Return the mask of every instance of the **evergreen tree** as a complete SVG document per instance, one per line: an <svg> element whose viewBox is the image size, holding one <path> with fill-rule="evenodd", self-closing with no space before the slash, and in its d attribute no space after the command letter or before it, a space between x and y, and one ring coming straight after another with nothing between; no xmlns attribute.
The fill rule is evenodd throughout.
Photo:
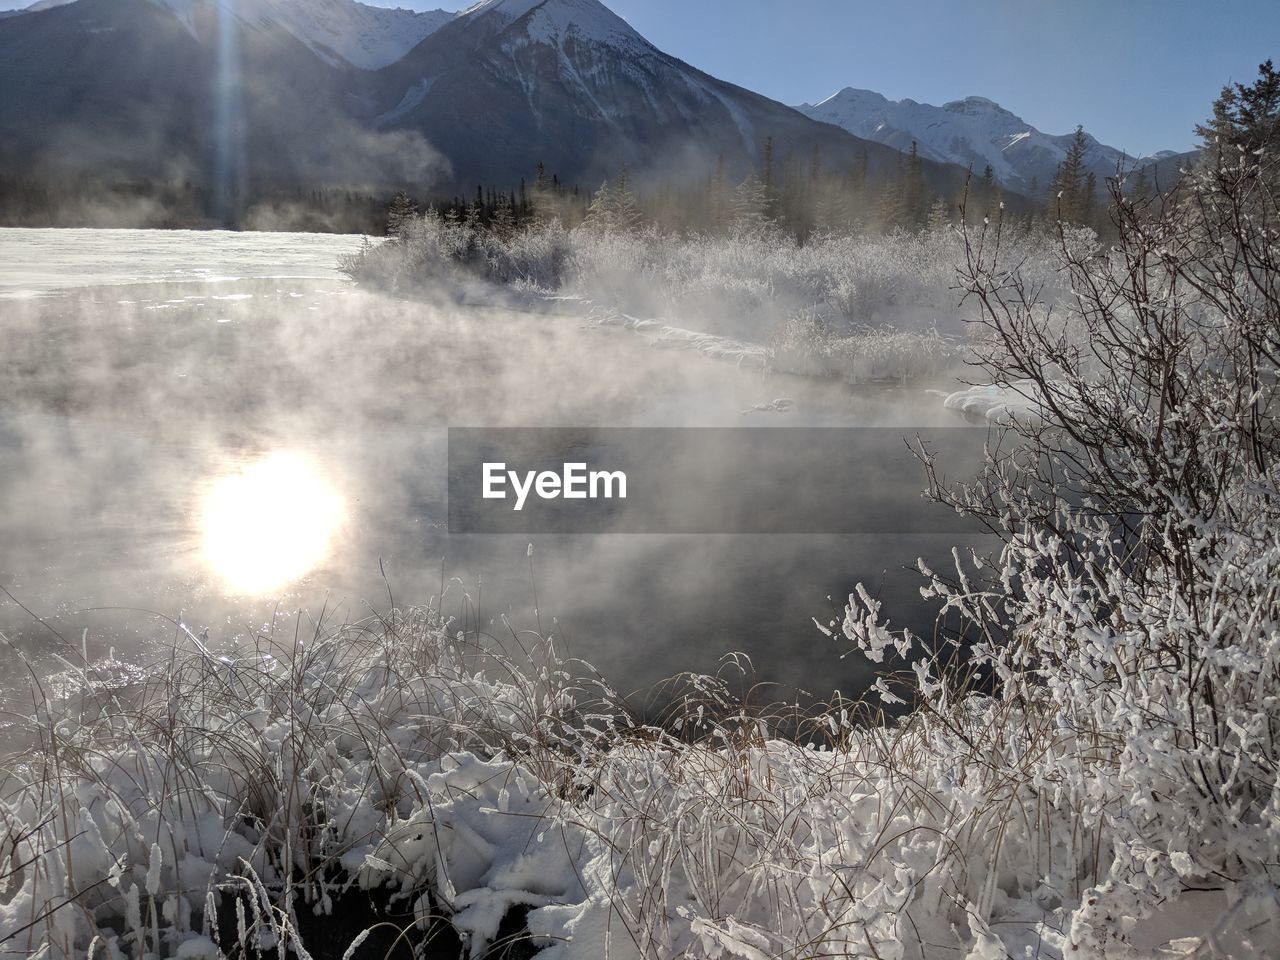
<svg viewBox="0 0 1280 960"><path fill-rule="evenodd" d="M903 188L904 199L903 204L904 226L912 230L918 229L924 223L927 216L927 199L923 169L923 162L918 153L918 144L913 140L908 157L906 178Z"/></svg>
<svg viewBox="0 0 1280 960"><path fill-rule="evenodd" d="M1087 174L1080 200L1079 223L1093 225L1097 218L1097 201L1098 195L1096 174L1091 171Z"/></svg>
<svg viewBox="0 0 1280 960"><path fill-rule="evenodd" d="M611 186L608 181L604 181L597 192L593 195L588 205L585 221L586 225L596 229L605 230L612 230L616 225L616 208Z"/></svg>
<svg viewBox="0 0 1280 960"><path fill-rule="evenodd" d="M616 182L613 198L613 226L622 230L633 230L639 227L642 219L637 201L630 189L628 168L623 163Z"/></svg>
<svg viewBox="0 0 1280 960"><path fill-rule="evenodd" d="M927 230L932 233L942 232L949 228L951 224L950 207L942 196L938 196L930 208L926 226Z"/></svg>
<svg viewBox="0 0 1280 960"><path fill-rule="evenodd" d="M494 209L490 225L493 232L501 237L509 237L514 230L516 223L516 218L512 200L508 194L504 193L498 195L494 205Z"/></svg>
<svg viewBox="0 0 1280 960"><path fill-rule="evenodd" d="M1137 168L1132 181L1128 186L1127 195L1136 202L1141 203L1151 198L1152 185L1145 166Z"/></svg>
<svg viewBox="0 0 1280 960"><path fill-rule="evenodd" d="M531 215L535 224L539 226L546 226L555 215L555 195L551 179L547 175L545 165L540 161L536 166L536 174L531 197Z"/></svg>
<svg viewBox="0 0 1280 960"><path fill-rule="evenodd" d="M769 221L767 196L763 182L752 173L735 190L732 201L733 220L732 225L735 230L741 232L749 232L761 230Z"/></svg>
<svg viewBox="0 0 1280 960"><path fill-rule="evenodd" d="M400 190L395 195L388 209L387 215L386 228L387 235L393 237L403 237L408 227L418 214L419 210L416 202L410 198L404 190Z"/></svg>
<svg viewBox="0 0 1280 960"><path fill-rule="evenodd" d="M991 166L986 164L978 184L975 193L972 213L984 217L991 217L993 213L999 209L1000 201L1000 191Z"/></svg>
<svg viewBox="0 0 1280 960"><path fill-rule="evenodd" d="M773 136L768 136L764 142L761 178L765 201L765 215L767 219L773 219L777 217L778 196L775 169L775 144Z"/></svg>
<svg viewBox="0 0 1280 960"><path fill-rule="evenodd" d="M892 174L878 178L878 185L876 209L876 215L880 228L887 231L904 225L908 218L905 183L906 179L901 159Z"/></svg>
<svg viewBox="0 0 1280 960"><path fill-rule="evenodd" d="M731 208L731 202L728 194L726 172L726 158L722 153L718 159L715 172L711 182L709 204L709 225L714 232L722 232L730 226Z"/></svg>
<svg viewBox="0 0 1280 960"><path fill-rule="evenodd" d="M984 197L989 197L993 195L996 189L996 185L994 172L990 164L985 165L981 179L981 187Z"/></svg>
<svg viewBox="0 0 1280 960"><path fill-rule="evenodd" d="M1272 60L1259 65L1259 77L1252 85L1236 84L1225 87L1213 106L1213 116L1205 124L1197 125L1196 132L1203 140L1203 151L1218 156L1229 151L1251 153L1260 150L1273 153L1280 148L1280 74L1275 70Z"/></svg>
<svg viewBox="0 0 1280 960"><path fill-rule="evenodd" d="M1085 224L1092 222L1094 206L1096 202L1096 178L1085 169L1085 156L1088 144L1082 127L1078 126L1066 156L1056 171L1049 188L1049 213L1052 218L1072 223Z"/></svg>

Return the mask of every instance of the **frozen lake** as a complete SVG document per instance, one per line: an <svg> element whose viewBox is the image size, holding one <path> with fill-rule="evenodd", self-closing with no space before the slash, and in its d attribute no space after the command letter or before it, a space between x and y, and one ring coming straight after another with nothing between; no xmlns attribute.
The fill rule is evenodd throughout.
<svg viewBox="0 0 1280 960"><path fill-rule="evenodd" d="M919 554L946 556L954 536L450 536L444 527L445 429L449 426L898 426L909 429L953 421L922 389L855 392L836 382L777 378L691 353L652 350L641 337L517 303L460 302L451 292L413 302L361 291L343 279L336 262L362 242L357 237L145 231L0 230L0 321L6 361L0 375L0 578L0 630L37 658L69 645L142 657L184 636L177 623L221 646L258 631L293 633L293 616L357 619L395 603L423 603L446 587L445 609L498 634L538 622L628 690L683 669L709 670L730 650L750 652L762 679L807 686L823 696L862 679L810 620L829 618L858 579L881 591L890 610L920 610L916 576L902 572ZM745 411L782 395L795 401L785 413ZM535 540L532 572L526 547Z"/></svg>
<svg viewBox="0 0 1280 960"><path fill-rule="evenodd" d="M362 238L348 235L286 233L258 234L223 231L11 228L0 228L0 298L29 297L77 287L172 282L198 282L211 283L264 278L337 280L340 276L337 267L340 256L358 251Z"/></svg>

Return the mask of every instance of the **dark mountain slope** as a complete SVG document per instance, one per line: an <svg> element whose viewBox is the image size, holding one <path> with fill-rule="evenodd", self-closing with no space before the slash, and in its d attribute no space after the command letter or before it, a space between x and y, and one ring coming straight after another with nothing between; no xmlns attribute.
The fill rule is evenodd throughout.
<svg viewBox="0 0 1280 960"><path fill-rule="evenodd" d="M50 178L91 177L95 179L197 184L235 204L275 189L379 187L407 180L430 181L440 160L417 136L370 131L353 88L354 69L328 64L287 31L269 22L250 26L230 18L221 23L213 4L192 5L187 21L151 0L83 0L0 22L0 169Z"/></svg>

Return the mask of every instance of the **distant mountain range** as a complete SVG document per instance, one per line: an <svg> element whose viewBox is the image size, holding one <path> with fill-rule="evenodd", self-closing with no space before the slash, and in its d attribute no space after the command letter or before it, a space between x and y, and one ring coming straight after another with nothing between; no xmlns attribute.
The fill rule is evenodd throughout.
<svg viewBox="0 0 1280 960"><path fill-rule="evenodd" d="M1073 140L1073 134L1048 135L993 101L976 95L937 106L906 99L894 101L872 91L849 87L816 104L801 104L797 109L816 120L833 124L855 135L907 152L914 141L921 156L938 162L970 166L979 177L989 164L996 179L1008 189L1038 195L1045 191ZM1179 156L1174 151L1163 151L1148 157L1133 157L1086 134L1086 166L1102 183L1105 177Z"/></svg>

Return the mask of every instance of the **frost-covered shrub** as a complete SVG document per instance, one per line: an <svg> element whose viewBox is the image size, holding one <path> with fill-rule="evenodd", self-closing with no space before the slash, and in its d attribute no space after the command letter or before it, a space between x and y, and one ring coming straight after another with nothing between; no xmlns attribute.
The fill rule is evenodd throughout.
<svg viewBox="0 0 1280 960"><path fill-rule="evenodd" d="M547 224L513 232L508 238L501 238L491 234L484 235L482 241L488 276L492 280L530 291L546 292L558 290L563 279L566 264L571 252L568 233L557 220Z"/></svg>
<svg viewBox="0 0 1280 960"><path fill-rule="evenodd" d="M694 327L718 326L716 331L739 335L770 331L796 310L820 308L852 328L875 324L928 327L938 320L950 321L956 313L955 268L960 250L949 233L896 234L886 237L825 236L803 245L776 230L718 237L604 233L584 229L573 233L577 250L566 283L575 292L627 312L668 317Z"/></svg>
<svg viewBox="0 0 1280 960"><path fill-rule="evenodd" d="M400 225L400 232L396 237L376 243L366 240L358 253L345 259L339 268L356 281L375 285L394 291L409 290L429 282L455 278L458 274L458 265L470 262L476 254L476 239L473 231L461 224L442 221L432 215L406 218Z"/></svg>
<svg viewBox="0 0 1280 960"><path fill-rule="evenodd" d="M974 556L946 577L923 571L970 654L955 665L955 648L888 631L865 592L851 596L842 632L877 661L893 650L912 659L911 685L925 707L907 727L936 744L924 764L939 767L951 752L968 760L967 803L996 817L999 828L987 876L1010 899L1048 896L1060 912L1060 949L1075 956L1123 956L1133 933L1171 903L1210 890L1221 894L1196 943L1199 956L1272 955L1280 942L1280 495L1280 393L1280 236L1275 198L1259 187L1261 157L1245 155L1236 167L1202 171L1154 210L1136 206L1114 190L1120 240L1112 251L1063 250L1074 297L1065 312L1046 310L1031 283L1003 266L997 230L973 236L964 275L995 350L984 358L992 378L1030 394L1031 410L993 450L988 471L973 484L934 490L938 498L983 518L1004 542L994 564ZM1070 835L1066 867L1046 889L1041 870L1019 872L1024 853L1002 847L1033 816L1046 851ZM992 900L972 900L987 922ZM974 687L995 695L974 700Z"/></svg>
<svg viewBox="0 0 1280 960"><path fill-rule="evenodd" d="M433 212L404 220L395 238L376 245L366 242L361 251L341 265L342 270L357 281L394 290L409 290L439 281L478 277L532 292L554 291L560 287L571 251L567 233L558 221L536 224L525 229L497 232L455 217L442 218Z"/></svg>
<svg viewBox="0 0 1280 960"><path fill-rule="evenodd" d="M900 382L942 374L956 366L964 356L962 342L941 336L936 329L919 332L899 330L891 327L865 327L836 334L829 319L809 309L788 318L770 342L771 368L780 372L839 377L851 383Z"/></svg>

